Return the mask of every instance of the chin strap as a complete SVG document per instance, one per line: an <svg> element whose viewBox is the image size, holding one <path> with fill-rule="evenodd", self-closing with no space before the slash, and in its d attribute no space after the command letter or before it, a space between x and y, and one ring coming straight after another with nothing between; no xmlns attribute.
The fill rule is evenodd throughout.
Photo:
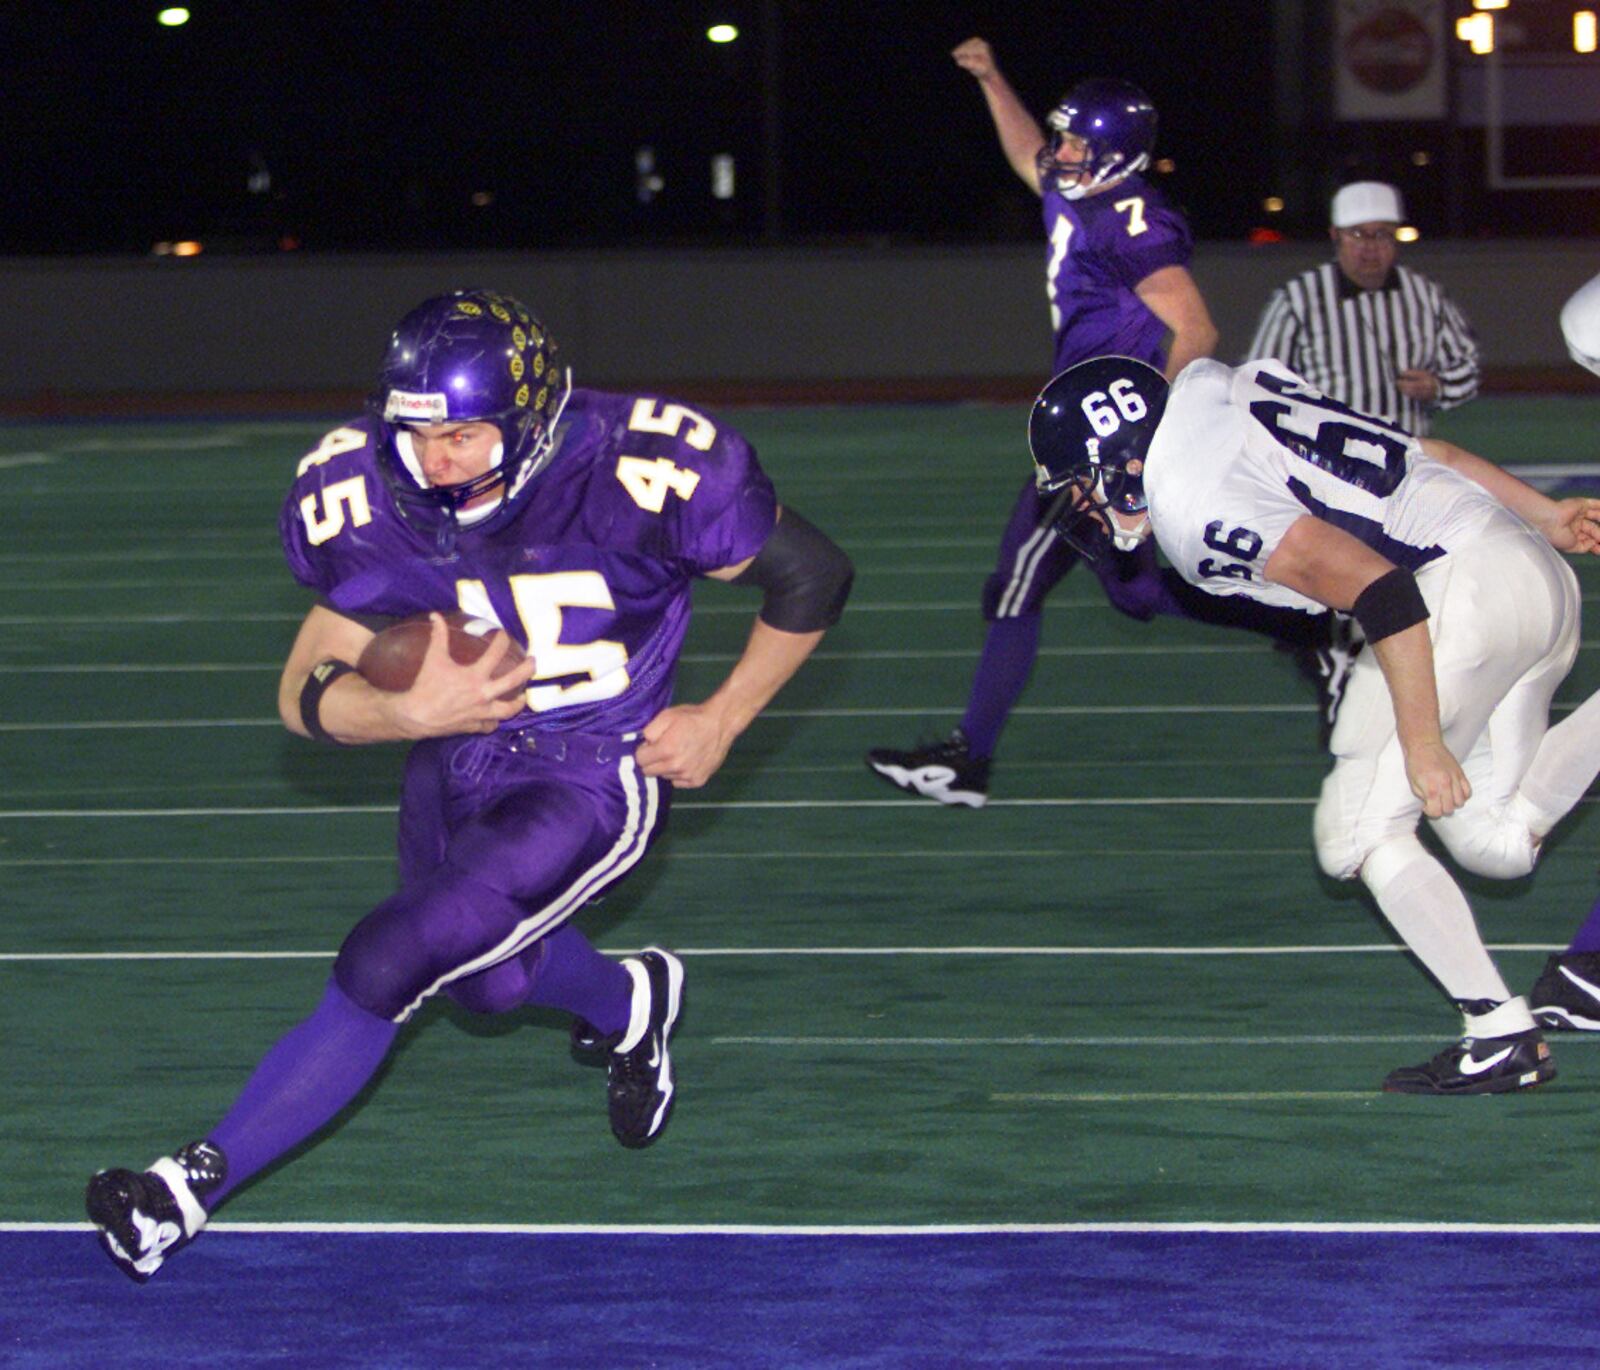
<svg viewBox="0 0 1600 1370"><path fill-rule="evenodd" d="M1148 537L1152 531L1148 512L1146 512L1137 526L1132 529L1125 529L1117 523L1114 516L1108 514L1112 524L1112 543L1118 551L1128 552L1136 550Z"/></svg>

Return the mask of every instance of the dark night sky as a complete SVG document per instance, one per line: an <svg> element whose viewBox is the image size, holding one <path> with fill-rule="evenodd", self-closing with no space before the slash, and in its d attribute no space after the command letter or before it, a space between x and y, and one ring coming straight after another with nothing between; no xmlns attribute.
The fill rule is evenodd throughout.
<svg viewBox="0 0 1600 1370"><path fill-rule="evenodd" d="M330 6L293 0L192 0L193 20L180 30L158 28L151 2L6 6L0 16L7 191L0 210L0 251L145 252L157 238L204 237L215 247L262 248L288 233L308 248L539 247L760 240L763 231L762 0L649 4L627 0L542 7L470 0ZM1004 165L976 84L947 57L953 44L977 32L989 38L1014 85L1037 116L1079 75L1121 75L1144 85L1164 114L1159 150L1178 164L1165 186L1189 212L1201 237L1242 238L1272 186L1270 0L1120 0L1106 4L773 0L781 19L781 234L789 242L888 237L907 241L1025 237L1037 231L1032 199ZM654 146L666 189L648 208L635 198L634 151ZM735 154L740 194L729 204L709 197L709 158L723 151ZM714 19L740 23L742 42L717 48L702 36ZM270 195L246 191L254 155L272 172ZM472 206L477 191L493 192L493 204Z"/></svg>

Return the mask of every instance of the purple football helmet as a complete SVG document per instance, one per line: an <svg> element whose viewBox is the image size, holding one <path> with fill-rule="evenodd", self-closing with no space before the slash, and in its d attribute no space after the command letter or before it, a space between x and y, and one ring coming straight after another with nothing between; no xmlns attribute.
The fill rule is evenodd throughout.
<svg viewBox="0 0 1600 1370"><path fill-rule="evenodd" d="M1124 552L1134 550L1150 533L1143 479L1144 461L1165 409L1170 386L1161 373L1146 363L1124 356L1106 356L1079 362L1054 377L1039 394L1030 415L1028 434L1040 493L1063 495L1051 511L1062 538L1090 561L1097 560L1109 544ZM1129 516L1144 514L1143 522L1128 530L1109 517L1111 510Z"/></svg>
<svg viewBox="0 0 1600 1370"><path fill-rule="evenodd" d="M1157 131L1157 111L1145 93L1127 81L1094 77L1075 84L1047 117L1051 140L1038 154L1038 168L1042 188L1053 186L1066 199L1075 199L1138 171L1148 164ZM1075 135L1087 145L1080 161L1065 161L1060 156L1065 135ZM1086 175L1088 180L1079 184L1076 178Z"/></svg>
<svg viewBox="0 0 1600 1370"><path fill-rule="evenodd" d="M513 298L483 289L433 296L409 312L395 328L368 411L381 454L380 465L402 515L414 525L437 535L442 550L452 543L458 523L489 530L507 521L537 474L553 455L556 424L571 392L570 371L557 365L555 340L525 306ZM493 423L502 435L490 470L456 486L430 486L411 447L409 426L473 421ZM468 504L497 489L502 498L484 511L463 512Z"/></svg>

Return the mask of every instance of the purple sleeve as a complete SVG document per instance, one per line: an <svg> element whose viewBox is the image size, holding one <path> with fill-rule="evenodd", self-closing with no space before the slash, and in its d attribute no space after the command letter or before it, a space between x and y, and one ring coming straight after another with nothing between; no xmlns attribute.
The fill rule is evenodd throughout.
<svg viewBox="0 0 1600 1370"><path fill-rule="evenodd" d="M1137 217L1115 212L1101 216L1097 224L1103 235L1104 254L1120 284L1131 290L1156 271L1169 266L1187 266L1192 257L1192 238L1184 219L1165 205L1150 199L1144 205L1144 213ZM1142 223L1141 232L1129 232ZM1115 191L1108 198L1116 200Z"/></svg>
<svg viewBox="0 0 1600 1370"><path fill-rule="evenodd" d="M676 553L692 573L702 575L739 563L759 552L776 523L777 501L775 491L747 440L732 429L720 428L710 450L702 454L680 447L679 462L686 465L691 454L699 480L692 496L671 505L673 517L672 538Z"/></svg>
<svg viewBox="0 0 1600 1370"><path fill-rule="evenodd" d="M778 518L778 495L755 457L755 450L740 435L724 430L716 445L723 448L711 493L717 494L717 504L707 503L695 512L693 498L683 506L683 514L694 516L684 521L693 523L682 544L685 557L699 574L734 566L761 551Z"/></svg>
<svg viewBox="0 0 1600 1370"><path fill-rule="evenodd" d="M303 458L280 512L279 531L285 558L294 578L345 613L397 615L432 606L428 596L436 589L432 578L412 572L415 562L384 498L364 425L351 424L326 434L318 448Z"/></svg>

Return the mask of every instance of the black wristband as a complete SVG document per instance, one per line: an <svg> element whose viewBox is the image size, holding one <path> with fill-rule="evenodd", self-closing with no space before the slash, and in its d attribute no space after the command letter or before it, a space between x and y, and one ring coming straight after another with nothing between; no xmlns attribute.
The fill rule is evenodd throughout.
<svg viewBox="0 0 1600 1370"><path fill-rule="evenodd" d="M322 696L333 682L356 669L351 663L331 657L319 663L308 673L299 696L301 722L314 740L337 745L343 745L323 727L319 714Z"/></svg>
<svg viewBox="0 0 1600 1370"><path fill-rule="evenodd" d="M1351 610L1369 642L1376 642L1427 620L1429 611L1413 574L1408 570L1397 567L1374 580L1357 597Z"/></svg>

